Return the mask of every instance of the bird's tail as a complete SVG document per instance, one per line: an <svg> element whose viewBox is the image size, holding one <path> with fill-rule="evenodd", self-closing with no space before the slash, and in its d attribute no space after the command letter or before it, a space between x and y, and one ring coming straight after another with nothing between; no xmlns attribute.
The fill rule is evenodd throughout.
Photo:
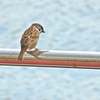
<svg viewBox="0 0 100 100"><path fill-rule="evenodd" d="M23 48L23 50L22 48L18 56L17 60L22 61L23 59L24 53L26 52L27 48Z"/></svg>

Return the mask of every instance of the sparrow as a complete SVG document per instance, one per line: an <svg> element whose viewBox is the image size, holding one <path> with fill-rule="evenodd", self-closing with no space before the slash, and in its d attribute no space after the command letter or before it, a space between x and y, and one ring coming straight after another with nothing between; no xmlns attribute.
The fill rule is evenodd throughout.
<svg viewBox="0 0 100 100"><path fill-rule="evenodd" d="M34 46L36 46L39 39L40 33L45 33L43 27L43 26L38 23L33 23L30 27L26 29L21 38L20 42L21 46L21 50L18 56L17 60L22 61L23 60L23 56L26 51L31 49L34 48L36 47ZM39 50L37 48L34 50Z"/></svg>

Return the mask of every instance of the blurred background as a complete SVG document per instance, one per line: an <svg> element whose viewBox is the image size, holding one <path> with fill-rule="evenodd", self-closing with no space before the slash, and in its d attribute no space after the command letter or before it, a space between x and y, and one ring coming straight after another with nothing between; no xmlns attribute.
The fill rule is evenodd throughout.
<svg viewBox="0 0 100 100"><path fill-rule="evenodd" d="M20 47L19 41L20 41L21 36L26 28L28 28L32 23L37 22L43 25L45 32L45 34L41 34L40 40L39 41L37 47L41 49L52 50L57 50L80 51L100 51L100 41L99 43L100 37L100 0L35 0L0 0L0 48L10 48L19 49ZM0 100L90 100L100 100L100 71L98 70L88 69L84 69L50 68L24 67L8 66L0 66Z"/></svg>

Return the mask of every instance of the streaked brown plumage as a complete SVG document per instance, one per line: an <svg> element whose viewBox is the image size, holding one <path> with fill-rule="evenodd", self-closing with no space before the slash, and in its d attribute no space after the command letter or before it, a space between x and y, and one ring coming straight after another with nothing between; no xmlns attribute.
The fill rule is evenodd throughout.
<svg viewBox="0 0 100 100"><path fill-rule="evenodd" d="M33 48L35 48L35 46L36 46L39 39L39 37L40 33L44 32L44 30L42 26L43 25L37 24L39 23L35 23L33 24L27 29L25 31L22 36L20 43L21 43L21 50L17 59L18 60L22 61L23 60L23 56L25 52L29 49L29 50Z"/></svg>

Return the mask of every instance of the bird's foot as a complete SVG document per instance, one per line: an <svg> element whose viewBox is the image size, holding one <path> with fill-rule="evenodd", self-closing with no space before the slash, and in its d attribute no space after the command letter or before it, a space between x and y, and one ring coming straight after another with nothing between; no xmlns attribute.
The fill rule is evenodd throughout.
<svg viewBox="0 0 100 100"><path fill-rule="evenodd" d="M40 54L39 50L41 49L35 48L35 50L31 51L27 51L27 53L33 56L38 59L42 59L38 57Z"/></svg>
<svg viewBox="0 0 100 100"><path fill-rule="evenodd" d="M35 49L32 54L33 54L34 57L38 59L41 59L38 57L40 54L38 51L41 49L36 48Z"/></svg>

